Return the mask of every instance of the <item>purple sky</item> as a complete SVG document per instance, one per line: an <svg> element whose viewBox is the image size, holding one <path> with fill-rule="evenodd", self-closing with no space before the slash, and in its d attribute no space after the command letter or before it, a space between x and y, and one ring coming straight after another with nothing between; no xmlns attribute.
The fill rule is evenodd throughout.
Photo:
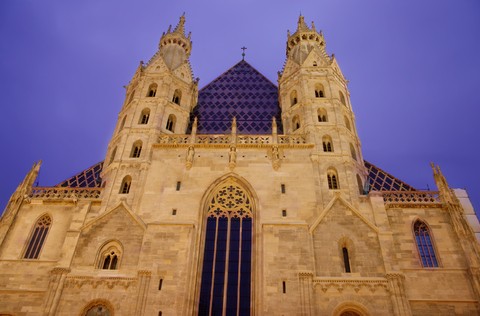
<svg viewBox="0 0 480 316"><path fill-rule="evenodd" d="M201 88L241 59L241 46L248 46L246 60L275 83L285 59L286 29L294 31L300 11L308 23L313 20L317 28L324 31L328 52L335 54L344 74L350 82L349 88L365 159L373 163L419 189L435 189L429 161L439 164L452 187L466 188L476 209L480 210L479 136L480 46L480 4L478 0L420 1L416 0L386 1L331 0L327 1L248 0L238 1L117 1L109 0L61 1L5 0L0 2L0 93L3 113L0 117L1 152L0 210L35 160L44 160L38 181L40 186L51 186L104 159L105 152L124 98L123 86L128 83L140 60L148 61L155 52L161 35L185 10L187 31L192 31L193 46L191 61L195 76L200 78Z"/></svg>

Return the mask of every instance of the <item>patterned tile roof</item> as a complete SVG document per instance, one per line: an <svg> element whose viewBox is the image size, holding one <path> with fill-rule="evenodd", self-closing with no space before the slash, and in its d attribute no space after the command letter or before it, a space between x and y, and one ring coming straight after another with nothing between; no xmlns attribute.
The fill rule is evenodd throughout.
<svg viewBox="0 0 480 316"><path fill-rule="evenodd" d="M230 132L233 116L237 121L237 130L239 134L270 134L272 130L272 116L276 117L279 134L283 132L281 117L281 112L278 101L278 88L270 81L248 63L242 60L199 91L198 102L192 113L188 132L190 132L194 117L198 118L197 134L222 134Z"/></svg>
<svg viewBox="0 0 480 316"><path fill-rule="evenodd" d="M365 165L368 169L370 186L370 190L379 191L416 191L416 189L374 165L364 160Z"/></svg>
<svg viewBox="0 0 480 316"><path fill-rule="evenodd" d="M416 191L416 189L367 161L364 161L369 173L370 190L379 191ZM100 173L101 173L103 165L103 161L88 168L66 180L58 184L59 187L99 187L101 183Z"/></svg>
<svg viewBox="0 0 480 316"><path fill-rule="evenodd" d="M101 183L100 173L101 173L103 166L103 161L98 163L69 178L56 185L58 187L100 187Z"/></svg>

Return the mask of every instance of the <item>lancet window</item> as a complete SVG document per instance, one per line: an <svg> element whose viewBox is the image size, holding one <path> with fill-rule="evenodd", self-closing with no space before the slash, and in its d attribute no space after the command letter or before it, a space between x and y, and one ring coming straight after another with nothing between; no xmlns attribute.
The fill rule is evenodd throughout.
<svg viewBox="0 0 480 316"><path fill-rule="evenodd" d="M23 258L26 259L38 259L40 253L43 247L47 235L52 222L52 218L48 215L44 215L37 221L32 232L25 251Z"/></svg>
<svg viewBox="0 0 480 316"><path fill-rule="evenodd" d="M337 172L333 169L329 169L327 173L327 180L329 189L339 189L339 184Z"/></svg>
<svg viewBox="0 0 480 316"><path fill-rule="evenodd" d="M318 121L321 122L327 122L328 120L328 118L326 110L322 108L321 108L319 109L318 109L317 113L318 117Z"/></svg>
<svg viewBox="0 0 480 316"><path fill-rule="evenodd" d="M340 91L339 90L339 95L340 101L342 104L346 106L346 100L344 94Z"/></svg>
<svg viewBox="0 0 480 316"><path fill-rule="evenodd" d="M417 247L423 267L438 267L438 262L434 247L430 230L426 223L418 220L414 224L413 229L416 243Z"/></svg>
<svg viewBox="0 0 480 316"><path fill-rule="evenodd" d="M122 181L119 193L122 194L128 194L130 189L132 178L129 176L125 176Z"/></svg>
<svg viewBox="0 0 480 316"><path fill-rule="evenodd" d="M109 164L111 164L114 160L116 155L117 149L117 147L115 147L112 151L110 155Z"/></svg>
<svg viewBox="0 0 480 316"><path fill-rule="evenodd" d="M172 102L177 104L180 105L182 94L180 90L178 89L177 88L174 92L173 99L172 97Z"/></svg>
<svg viewBox="0 0 480 316"><path fill-rule="evenodd" d="M315 87L315 97L318 98L323 98L324 96L324 89L323 85L319 84L318 83Z"/></svg>
<svg viewBox="0 0 480 316"><path fill-rule="evenodd" d="M324 136L322 139L323 151L326 152L333 152L333 142L330 136Z"/></svg>
<svg viewBox="0 0 480 316"><path fill-rule="evenodd" d="M139 120L139 124L147 124L149 120L150 113L150 109L148 108L146 108L142 110Z"/></svg>
<svg viewBox="0 0 480 316"><path fill-rule="evenodd" d="M347 129L351 131L351 125L349 120L345 115L344 118L345 125L347 128Z"/></svg>
<svg viewBox="0 0 480 316"><path fill-rule="evenodd" d="M351 144L350 143L350 147L351 157L355 160L357 160L357 157L355 149L353 145Z"/></svg>
<svg viewBox="0 0 480 316"><path fill-rule="evenodd" d="M170 114L167 121L166 128L168 130L172 132L174 132L175 127L176 119L175 115L171 114Z"/></svg>
<svg viewBox="0 0 480 316"><path fill-rule="evenodd" d="M154 83L150 85L148 89L147 96L148 97L155 97L156 95L158 85Z"/></svg>
<svg viewBox="0 0 480 316"><path fill-rule="evenodd" d="M290 95L291 106L292 106L298 103L298 99L297 92L296 90L293 90Z"/></svg>
<svg viewBox="0 0 480 316"><path fill-rule="evenodd" d="M135 158L141 157L140 156L142 149L142 141L138 140L133 144L131 153L130 157Z"/></svg>
<svg viewBox="0 0 480 316"><path fill-rule="evenodd" d="M299 115L295 115L292 120L292 127L293 131L294 131L300 128L300 120L298 116Z"/></svg>
<svg viewBox="0 0 480 316"><path fill-rule="evenodd" d="M199 315L250 315L251 285L251 270L253 214L252 200L248 193L235 180L231 179L218 188L209 201L207 216L203 265L200 293Z"/></svg>
<svg viewBox="0 0 480 316"><path fill-rule="evenodd" d="M360 176L360 175L357 174L356 176L358 188L359 189L359 193L360 195L364 195L365 194L363 185L362 180Z"/></svg>

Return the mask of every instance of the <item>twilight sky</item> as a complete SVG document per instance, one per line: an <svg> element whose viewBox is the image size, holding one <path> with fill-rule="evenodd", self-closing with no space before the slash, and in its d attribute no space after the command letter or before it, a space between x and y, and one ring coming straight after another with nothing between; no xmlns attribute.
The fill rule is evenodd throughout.
<svg viewBox="0 0 480 316"><path fill-rule="evenodd" d="M192 32L193 48L190 60L196 77L200 77L200 88L242 59L240 47L247 46L247 61L275 83L285 60L285 45L287 30L295 31L299 12L324 32L329 54L334 53L344 74L350 82L349 87L364 158L416 188L436 190L429 164L430 160L439 164L451 187L466 188L476 209L480 211L479 135L480 89L480 2L476 0L408 0L396 1L374 0L326 0L304 1L272 0L145 1L103 0L65 1L1 0L0 5L0 94L3 113L0 117L0 138L3 150L0 159L0 213L19 183L35 161L42 159L43 163L38 180L40 186L52 186L103 159L124 97L124 86L128 83L140 60L147 61L156 52L161 34L167 30L169 24L176 25L181 14L186 11L186 30Z"/></svg>

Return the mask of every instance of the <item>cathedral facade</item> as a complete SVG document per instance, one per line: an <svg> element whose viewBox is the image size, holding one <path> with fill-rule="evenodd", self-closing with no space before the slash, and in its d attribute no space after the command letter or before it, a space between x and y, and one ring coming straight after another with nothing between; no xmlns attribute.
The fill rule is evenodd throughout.
<svg viewBox="0 0 480 316"><path fill-rule="evenodd" d="M140 63L126 90L126 97L104 160L53 187L33 186L41 164L35 164L10 199L0 221L0 315L358 315L478 315L480 311L480 250L478 240L480 226L465 191L450 188L439 167L431 165L438 191L418 190L376 166L364 160L346 81L335 58L327 53L324 36L300 16L296 31L287 37L285 62L276 86L243 59L200 90L189 63L192 44L182 15L178 24L162 35L157 53L146 63Z"/></svg>

